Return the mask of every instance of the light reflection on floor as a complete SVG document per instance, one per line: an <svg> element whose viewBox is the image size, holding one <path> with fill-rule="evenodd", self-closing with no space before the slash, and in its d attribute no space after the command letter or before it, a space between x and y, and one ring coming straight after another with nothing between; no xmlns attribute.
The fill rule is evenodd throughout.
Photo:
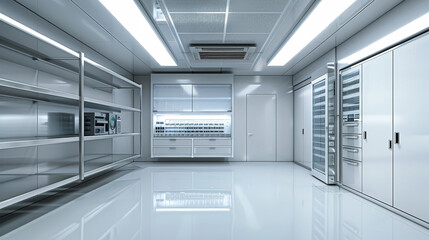
<svg viewBox="0 0 429 240"><path fill-rule="evenodd" d="M108 239L138 239L171 240L175 239L188 240L193 239L197 240L223 239L227 240L258 239L281 240L350 239L417 240L429 239L429 231L395 214L335 186L329 187L310 176L308 171L291 163L170 163L148 164L133 163L136 169L125 175L105 184L59 206L34 220L3 235L0 240L13 239L79 239L83 240Z"/></svg>

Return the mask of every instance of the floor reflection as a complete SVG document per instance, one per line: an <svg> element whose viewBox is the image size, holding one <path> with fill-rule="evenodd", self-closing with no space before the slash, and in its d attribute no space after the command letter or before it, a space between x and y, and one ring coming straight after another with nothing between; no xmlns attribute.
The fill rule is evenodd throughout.
<svg viewBox="0 0 429 240"><path fill-rule="evenodd" d="M334 186L326 186L310 176L308 171L300 167L289 163L215 164L192 164L136 164L141 168L91 191L4 235L0 239L79 239L83 240L106 239L136 240L151 239L182 239L227 239L271 239L311 240L326 239L386 239L409 239L418 240L429 239L429 231L405 219L344 190Z"/></svg>

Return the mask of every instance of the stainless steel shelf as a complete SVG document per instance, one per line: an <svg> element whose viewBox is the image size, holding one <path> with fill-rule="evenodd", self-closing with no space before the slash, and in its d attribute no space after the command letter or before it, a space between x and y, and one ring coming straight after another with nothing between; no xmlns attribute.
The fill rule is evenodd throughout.
<svg viewBox="0 0 429 240"><path fill-rule="evenodd" d="M70 105L74 105L78 106L79 101L79 97L80 96L64 92L56 91L44 88L34 86L9 80L0 78L0 94L9 96L25 98L42 101L60 103Z"/></svg>
<svg viewBox="0 0 429 240"><path fill-rule="evenodd" d="M135 155L129 154L113 154L111 155L89 155L91 156L86 155L85 158L85 177L87 177L98 173L112 168L123 162L130 161L137 158L141 157L140 153Z"/></svg>
<svg viewBox="0 0 429 240"><path fill-rule="evenodd" d="M137 108L130 107L105 101L85 97L85 107L87 108L91 108L107 110L112 111L120 111L124 110L125 111L140 112L141 110Z"/></svg>
<svg viewBox="0 0 429 240"><path fill-rule="evenodd" d="M105 139L117 138L122 137L134 136L138 136L141 134L139 133L120 133L122 134L117 134L101 135L89 136L85 136L84 139L86 141L100 140Z"/></svg>
<svg viewBox="0 0 429 240"><path fill-rule="evenodd" d="M79 137L74 135L70 136L56 137L40 137L20 138L16 138L0 139L0 150L5 149L24 147L38 146L45 145L56 144L73 142L77 142L79 141Z"/></svg>
<svg viewBox="0 0 429 240"><path fill-rule="evenodd" d="M38 195L43 193L76 181L80 178L76 175L62 175L40 174L36 174L32 175L0 175L0 209L11 205L21 201Z"/></svg>

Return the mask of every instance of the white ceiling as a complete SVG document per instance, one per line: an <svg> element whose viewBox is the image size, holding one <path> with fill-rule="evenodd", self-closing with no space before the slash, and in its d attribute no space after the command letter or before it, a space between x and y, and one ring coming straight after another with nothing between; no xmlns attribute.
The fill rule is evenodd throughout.
<svg viewBox="0 0 429 240"><path fill-rule="evenodd" d="M160 67L150 56L97 0L14 0L21 4L65 31L99 53L110 59L134 75L145 75L155 72L230 72L240 75L292 75L319 57L351 36L398 4L402 0L357 0L354 5L288 64L283 67L267 67L267 62L287 38L302 18L317 0L158 0L167 21L162 22L153 21L160 34L173 54L178 63L178 67ZM254 43L257 47L256 52L257 56L250 61L195 61L190 53L189 48L190 43ZM153 18L153 10L154 0L139 0L143 8L149 16Z"/></svg>

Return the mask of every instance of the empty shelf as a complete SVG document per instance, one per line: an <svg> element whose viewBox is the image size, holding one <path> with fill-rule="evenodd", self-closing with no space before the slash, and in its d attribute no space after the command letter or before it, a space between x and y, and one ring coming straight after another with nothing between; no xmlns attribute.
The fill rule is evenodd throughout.
<svg viewBox="0 0 429 240"><path fill-rule="evenodd" d="M20 175L0 175L0 192L2 193L0 196L0 209L7 206L51 190L64 185L70 183L79 179L77 175L54 175L44 174L24 175Z"/></svg>
<svg viewBox="0 0 429 240"><path fill-rule="evenodd" d="M112 111L119 111L123 110L127 111L140 112L140 109L126 106L109 102L85 97L85 107L87 108L91 108L107 110Z"/></svg>
<svg viewBox="0 0 429 240"><path fill-rule="evenodd" d="M20 138L16 138L0 139L0 150L2 149L6 149L24 147L36 146L54 144L66 143L73 142L77 142L79 141L79 137L75 135L71 135L73 136L53 137L40 137Z"/></svg>
<svg viewBox="0 0 429 240"><path fill-rule="evenodd" d="M123 133L119 134L113 134L101 135L89 136L85 136L84 140L87 141L99 140L106 139L122 137L133 136L138 136L141 134L139 133Z"/></svg>
<svg viewBox="0 0 429 240"><path fill-rule="evenodd" d="M25 98L42 101L59 103L63 104L74 105L78 106L79 102L79 96L72 94L48 89L17 82L10 80L0 78L0 94L17 97Z"/></svg>

